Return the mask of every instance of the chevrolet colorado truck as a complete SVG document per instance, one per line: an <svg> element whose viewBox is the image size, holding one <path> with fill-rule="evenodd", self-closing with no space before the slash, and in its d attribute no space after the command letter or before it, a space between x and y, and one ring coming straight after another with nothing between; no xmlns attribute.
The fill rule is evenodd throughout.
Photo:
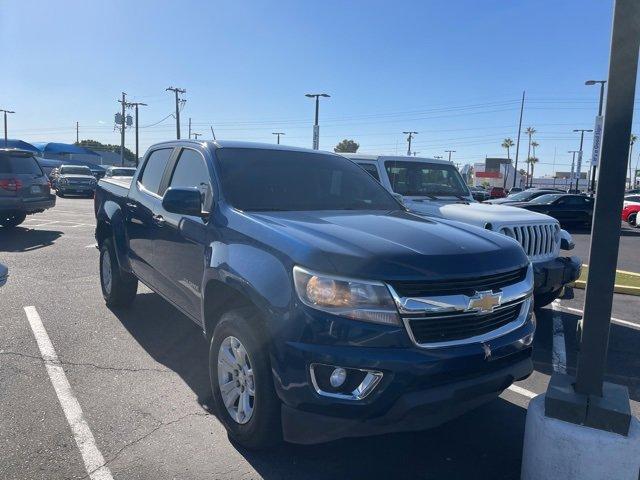
<svg viewBox="0 0 640 480"><path fill-rule="evenodd" d="M200 326L209 344L208 368L218 417L233 440L249 448L262 448L280 440L310 444L341 438L431 428L497 397L508 385L532 373L531 349L536 324L532 312L533 269L519 244L511 238L461 223L430 219L410 213L384 188L350 160L334 154L289 147L238 142L177 140L151 146L133 178L101 179L95 193L96 237L100 252L99 269L102 292L108 306L122 308L134 301L139 280Z"/></svg>
<svg viewBox="0 0 640 480"><path fill-rule="evenodd" d="M506 235L518 241L531 261L534 272L534 295L536 308L545 306L561 296L565 286L578 278L581 270L581 260L578 256L562 257L559 250L571 250L575 246L569 233L561 228L559 222L550 216L509 206L481 203L476 202L457 169L451 162L444 160L413 157L354 154L341 154L356 162L383 185L386 189L401 197L404 204L410 211L430 217L444 218L463 222Z"/></svg>

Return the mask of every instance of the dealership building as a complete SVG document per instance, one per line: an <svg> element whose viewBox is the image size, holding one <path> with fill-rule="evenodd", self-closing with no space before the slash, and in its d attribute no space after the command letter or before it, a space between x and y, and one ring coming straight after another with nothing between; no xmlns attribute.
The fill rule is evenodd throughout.
<svg viewBox="0 0 640 480"><path fill-rule="evenodd" d="M487 158L483 162L475 163L473 169L472 182L472 186L498 187L505 187L508 189L514 187L514 175L515 177L515 186L519 187L523 187L526 179L518 173L512 164L512 160L504 158Z"/></svg>

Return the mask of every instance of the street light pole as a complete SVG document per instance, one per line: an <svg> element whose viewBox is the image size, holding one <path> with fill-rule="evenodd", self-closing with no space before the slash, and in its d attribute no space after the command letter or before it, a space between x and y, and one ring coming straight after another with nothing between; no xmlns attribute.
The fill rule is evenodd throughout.
<svg viewBox="0 0 640 480"><path fill-rule="evenodd" d="M319 97L329 98L331 96L323 92L318 94L305 94L306 97L311 98L315 98L315 118L313 132L313 141L312 145L314 150L319 150Z"/></svg>
<svg viewBox="0 0 640 480"><path fill-rule="evenodd" d="M14 111L7 110L3 109L0 109L3 113L4 121L4 138L5 148L8 144L8 137L7 118L7 114L12 114L16 112Z"/></svg>
<svg viewBox="0 0 640 480"><path fill-rule="evenodd" d="M451 162L451 157L452 155L450 154L455 153L457 152L454 150L445 150L445 153L448 153L448 161Z"/></svg>
<svg viewBox="0 0 640 480"><path fill-rule="evenodd" d="M407 156L411 156L411 145L412 139L414 135L418 134L418 132L414 131L405 131L402 133L408 135L407 142L408 140L408 145Z"/></svg>
<svg viewBox="0 0 640 480"><path fill-rule="evenodd" d="M600 88L598 115L596 119L594 139L594 146L593 150L594 156L599 156L600 146L600 138L602 126L602 115L604 92L604 88L607 81L605 80L587 80L584 84L589 86L599 84ZM597 166L599 159L597 158L592 158L591 163L592 168L591 171L591 182L590 189L592 193L595 193L595 183Z"/></svg>
<svg viewBox="0 0 640 480"><path fill-rule="evenodd" d="M580 145L579 149L577 167L576 169L577 171L575 188L576 192L578 189L581 172L581 168L583 151L582 152L583 146L584 132L593 132L593 129L574 129L573 132L580 132L581 136L580 137Z"/></svg>
<svg viewBox="0 0 640 480"><path fill-rule="evenodd" d="M520 144L521 130L522 125L523 111L525 99L525 91L523 91L521 104L520 115L516 148L515 163L514 172L513 187L517 186L516 185L516 180L518 169L519 148Z"/></svg>
<svg viewBox="0 0 640 480"><path fill-rule="evenodd" d="M277 144L280 144L280 136L286 134L283 132L272 132L272 134L277 136Z"/></svg>

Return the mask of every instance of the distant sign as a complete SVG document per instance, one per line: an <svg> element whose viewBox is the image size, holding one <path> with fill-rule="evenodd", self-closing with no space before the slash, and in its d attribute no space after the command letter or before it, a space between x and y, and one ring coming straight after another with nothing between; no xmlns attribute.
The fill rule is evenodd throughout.
<svg viewBox="0 0 640 480"><path fill-rule="evenodd" d="M593 148L591 162L591 166L597 166L599 161L601 147L601 143L603 124L603 116L596 116L594 131L593 140Z"/></svg>

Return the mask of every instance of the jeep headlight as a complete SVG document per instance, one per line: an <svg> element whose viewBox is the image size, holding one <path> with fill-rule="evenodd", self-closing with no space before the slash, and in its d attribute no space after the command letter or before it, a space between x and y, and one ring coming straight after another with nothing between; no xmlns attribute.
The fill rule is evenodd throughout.
<svg viewBox="0 0 640 480"><path fill-rule="evenodd" d="M571 234L567 231L563 229L562 228L559 232L560 240L560 248L563 250L571 250L575 247L575 243L573 242Z"/></svg>
<svg viewBox="0 0 640 480"><path fill-rule="evenodd" d="M312 272L296 265L293 270L295 289L300 300L306 305L312 308L336 315L346 317L351 319L390 325L400 325L399 318L395 303L387 287L380 282L350 279Z"/></svg>

